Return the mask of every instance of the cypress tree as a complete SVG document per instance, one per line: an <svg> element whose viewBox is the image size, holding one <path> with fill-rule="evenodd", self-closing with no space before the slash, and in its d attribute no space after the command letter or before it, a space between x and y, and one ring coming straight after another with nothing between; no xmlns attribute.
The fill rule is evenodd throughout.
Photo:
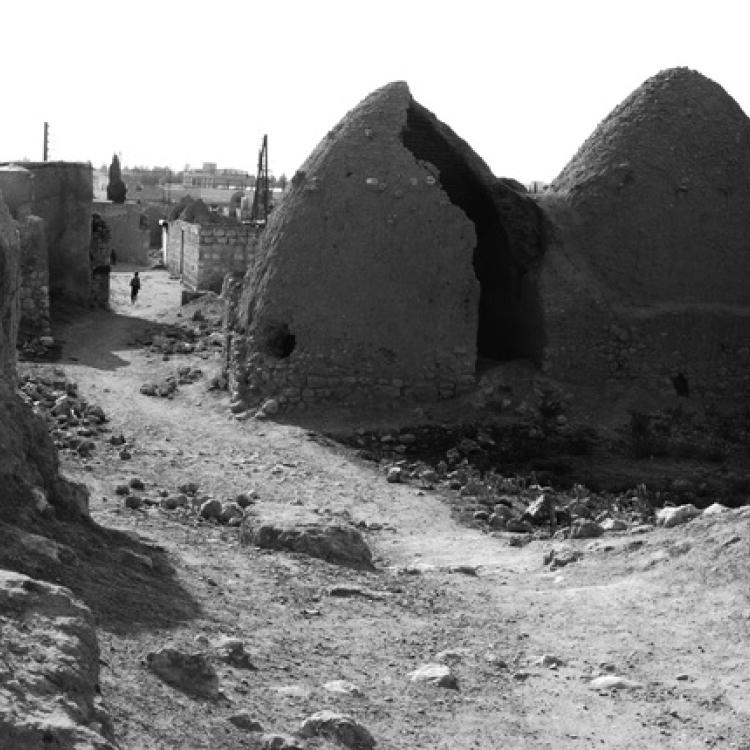
<svg viewBox="0 0 750 750"><path fill-rule="evenodd" d="M115 203L124 203L126 198L127 189L121 177L121 169L118 156L114 154L109 169L109 181L107 187L107 198Z"/></svg>

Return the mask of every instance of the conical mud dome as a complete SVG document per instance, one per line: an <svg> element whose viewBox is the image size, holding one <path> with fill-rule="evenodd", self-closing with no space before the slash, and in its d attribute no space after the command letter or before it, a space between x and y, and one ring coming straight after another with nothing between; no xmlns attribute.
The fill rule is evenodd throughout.
<svg viewBox="0 0 750 750"><path fill-rule="evenodd" d="M679 68L660 72L634 91L602 122L552 184L552 190L563 196L576 214L565 243L584 255L593 269L620 300L644 304L668 301L750 304L750 120L722 87L695 71Z"/></svg>
<svg viewBox="0 0 750 750"><path fill-rule="evenodd" d="M542 255L537 206L497 179L469 146L413 99L405 82L384 86L366 98L329 132L291 181L291 187L263 233L255 268L246 277L238 312L239 328L233 348L234 383L250 403L273 397L289 405L327 400L346 403L404 398L431 399L451 396L473 384L478 354L498 359L532 355L541 348L541 329L532 270Z"/></svg>

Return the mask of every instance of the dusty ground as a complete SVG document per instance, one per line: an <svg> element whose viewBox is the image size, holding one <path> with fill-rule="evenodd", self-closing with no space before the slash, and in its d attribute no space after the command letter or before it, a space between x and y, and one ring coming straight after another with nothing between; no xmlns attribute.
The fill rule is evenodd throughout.
<svg viewBox="0 0 750 750"><path fill-rule="evenodd" d="M68 316L54 333L64 342L60 365L88 400L104 407L113 434L123 434L134 447L131 460L121 460L115 447L100 445L89 460L63 453L65 473L90 485L92 516L100 525L132 536L104 531L90 547L89 572L47 572L77 589L96 615L102 651L102 692L122 748L260 748L260 736L235 728L227 718L244 709L270 731L293 732L305 716L324 708L343 710L368 727L382 749L547 748L750 748L750 594L750 513L740 510L671 530L612 534L593 541L539 541L512 547L506 534L492 535L458 524L443 498L408 485L385 483L382 473L344 448L310 434L309 427L270 421L237 421L228 414L227 392L208 393L206 379L221 367L221 356L176 355L167 361L138 343L149 327L177 320L180 287L162 271L143 270L142 300L132 307L127 296L128 268L112 275L113 312ZM180 511L126 510L114 486L140 477L150 498L190 480L218 499L255 489L262 505L279 509L295 503L383 527L364 532L375 554L377 573L356 572L302 556L240 546L237 530L205 524ZM143 667L143 654L169 642L193 650L199 635L242 637L258 670L219 669L226 700L212 703L192 698L161 682ZM140 395L141 383L171 373L181 364L198 364L206 376L192 385L181 386L172 400ZM449 648L459 690L410 683L407 673ZM113 557L112 550L129 544L154 554L163 548L169 563L143 569L134 557ZM552 546L582 550L582 560L551 573L542 557ZM353 582L384 594L382 600L330 597L328 587ZM593 690L588 681L609 671L642 684L631 690ZM339 696L323 689L324 682L346 679L360 687L361 697ZM546 653L563 662L553 667L534 663ZM455 566L476 566L477 576L454 571ZM326 740L309 740L308 747L335 747Z"/></svg>

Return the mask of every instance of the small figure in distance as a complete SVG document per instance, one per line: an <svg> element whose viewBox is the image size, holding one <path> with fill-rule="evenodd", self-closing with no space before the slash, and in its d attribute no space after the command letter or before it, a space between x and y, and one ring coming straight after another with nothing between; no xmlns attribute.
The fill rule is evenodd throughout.
<svg viewBox="0 0 750 750"><path fill-rule="evenodd" d="M135 304L141 285L139 276L139 272L135 271L133 277L130 281L131 293L131 304Z"/></svg>

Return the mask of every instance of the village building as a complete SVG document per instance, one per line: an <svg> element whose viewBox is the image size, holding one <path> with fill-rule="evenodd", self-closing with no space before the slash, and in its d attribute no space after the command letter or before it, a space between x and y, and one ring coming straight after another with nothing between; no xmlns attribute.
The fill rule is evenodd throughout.
<svg viewBox="0 0 750 750"><path fill-rule="evenodd" d="M750 121L721 87L692 70L676 69L657 74L631 95L600 126L548 189L532 195L516 181L496 178L465 142L413 99L405 83L393 83L371 94L328 133L291 181L290 189L260 238L255 261L235 299L231 378L236 403L253 406L272 398L282 409L323 402L352 403L449 398L473 388L484 370L514 360L526 360L546 376L606 390L639 389L659 397L688 389L707 399L750 394L747 365L750 342L750 263L749 228Z"/></svg>
<svg viewBox="0 0 750 750"><path fill-rule="evenodd" d="M21 241L20 258L21 278L20 301L21 310L20 333L22 338L48 335L50 331L50 302L62 302L84 306L106 306L108 298L108 258L92 256L92 187L91 166L87 163L57 162L24 162L0 164L0 191L12 217L18 222Z"/></svg>

